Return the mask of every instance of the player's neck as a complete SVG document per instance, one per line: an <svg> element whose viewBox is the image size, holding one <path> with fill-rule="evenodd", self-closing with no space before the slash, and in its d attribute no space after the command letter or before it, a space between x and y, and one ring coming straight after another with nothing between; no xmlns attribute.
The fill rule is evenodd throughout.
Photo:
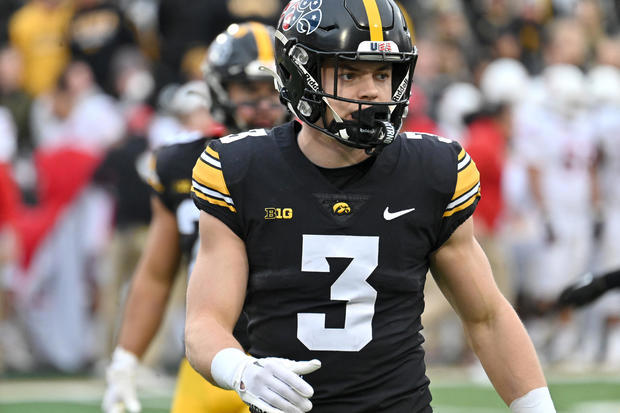
<svg viewBox="0 0 620 413"><path fill-rule="evenodd" d="M326 135L304 124L297 137L297 142L303 154L315 165L325 168L339 168L357 164L369 158L363 149L352 148L342 144L333 138Z"/></svg>

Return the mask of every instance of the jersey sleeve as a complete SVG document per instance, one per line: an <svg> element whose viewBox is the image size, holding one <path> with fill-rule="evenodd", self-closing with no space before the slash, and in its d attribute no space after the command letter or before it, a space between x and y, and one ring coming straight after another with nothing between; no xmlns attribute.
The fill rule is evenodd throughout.
<svg viewBox="0 0 620 413"><path fill-rule="evenodd" d="M218 149L219 141L212 141L197 160L192 173L192 185L191 194L195 204L201 210L219 219L241 238L242 232L237 210L226 181Z"/></svg>
<svg viewBox="0 0 620 413"><path fill-rule="evenodd" d="M169 178L167 177L164 157L162 155L162 150L152 153L149 162L149 171L147 181L153 195L154 195L160 199L165 207L170 211L174 213L175 208L173 199L172 199L169 186Z"/></svg>
<svg viewBox="0 0 620 413"><path fill-rule="evenodd" d="M456 229L459 226L473 214L481 195L480 184L480 175L475 163L468 153L457 142L453 141L449 145L456 155L455 159L456 165L453 169L456 173L456 182L452 195L443 212L438 240L437 249L446 241Z"/></svg>

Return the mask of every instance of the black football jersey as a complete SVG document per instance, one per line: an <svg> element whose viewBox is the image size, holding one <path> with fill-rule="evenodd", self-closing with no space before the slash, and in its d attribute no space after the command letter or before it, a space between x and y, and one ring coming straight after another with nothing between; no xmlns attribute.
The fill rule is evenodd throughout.
<svg viewBox="0 0 620 413"><path fill-rule="evenodd" d="M204 150L208 139L199 133L189 132L180 134L172 139L170 143L161 147L156 151L152 160L151 171L149 178L149 184L166 208L176 216L180 239L180 248L190 264L190 272L195 256L197 246L199 211L191 200L191 178L193 165Z"/></svg>
<svg viewBox="0 0 620 413"><path fill-rule="evenodd" d="M198 228L199 212L191 198L191 186L192 168L196 161L204 150L209 139L196 132L187 132L174 137L169 144L163 146L157 150L152 160L151 171L148 182L165 207L176 216L178 230L180 237L180 248L188 263L188 278L192 270L199 244ZM242 314L235 328L235 336L246 349L248 345L247 330L247 318Z"/></svg>
<svg viewBox="0 0 620 413"><path fill-rule="evenodd" d="M304 378L314 387L313 413L351 412L427 412L431 398L425 368L420 316L424 308L423 292L430 254L442 245L457 227L473 213L480 195L479 174L474 163L457 142L431 135L412 133L401 134L377 156L375 161L361 178L338 189L303 155L296 142L299 124L291 122L268 131L257 130L213 140L197 161L193 172L192 195L198 207L223 221L245 242L249 261L249 278L245 309L249 318L250 353L257 357L274 356L297 360L320 359L323 367Z"/></svg>

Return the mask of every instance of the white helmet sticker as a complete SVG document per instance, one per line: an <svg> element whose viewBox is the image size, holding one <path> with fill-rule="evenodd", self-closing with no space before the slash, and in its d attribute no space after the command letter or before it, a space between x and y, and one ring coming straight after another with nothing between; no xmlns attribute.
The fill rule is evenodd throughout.
<svg viewBox="0 0 620 413"><path fill-rule="evenodd" d="M294 26L298 32L304 34L310 34L318 28L322 19L322 13L320 9L323 0L299 0L297 1L291 1L287 7L284 10L280 18L281 22L281 26L284 31L288 31Z"/></svg>
<svg viewBox="0 0 620 413"><path fill-rule="evenodd" d="M398 53L399 51L398 45L393 41L362 41L358 46L357 52L365 52L388 53Z"/></svg>

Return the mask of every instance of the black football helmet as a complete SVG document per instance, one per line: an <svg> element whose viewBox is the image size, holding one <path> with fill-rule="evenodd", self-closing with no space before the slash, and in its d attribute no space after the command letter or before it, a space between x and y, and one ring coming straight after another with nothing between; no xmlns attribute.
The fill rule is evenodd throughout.
<svg viewBox="0 0 620 413"><path fill-rule="evenodd" d="M393 0L292 0L283 11L275 33L277 78L281 99L301 121L349 146L366 149L370 154L393 141L400 128L408 106L413 73L417 59L417 49L413 44L405 18ZM336 80L339 65L356 61L383 61L392 63L392 99L388 102L374 102L339 97L336 84L332 95L327 93L322 88L321 69L324 65L334 65ZM359 104L354 120L343 120L329 105L327 98ZM325 115L328 108L333 114L334 120L328 124ZM323 120L322 126L316 123L319 119Z"/></svg>
<svg viewBox="0 0 620 413"><path fill-rule="evenodd" d="M260 81L273 81L268 69L266 72L263 68L275 69L274 52L274 28L257 22L247 22L240 24L231 24L223 33L219 34L209 47L203 66L204 77L209 90L212 101L211 110L216 120L237 131L245 129L246 125L240 125L235 116L236 105L230 100L227 90L228 83L232 81L242 83Z"/></svg>

